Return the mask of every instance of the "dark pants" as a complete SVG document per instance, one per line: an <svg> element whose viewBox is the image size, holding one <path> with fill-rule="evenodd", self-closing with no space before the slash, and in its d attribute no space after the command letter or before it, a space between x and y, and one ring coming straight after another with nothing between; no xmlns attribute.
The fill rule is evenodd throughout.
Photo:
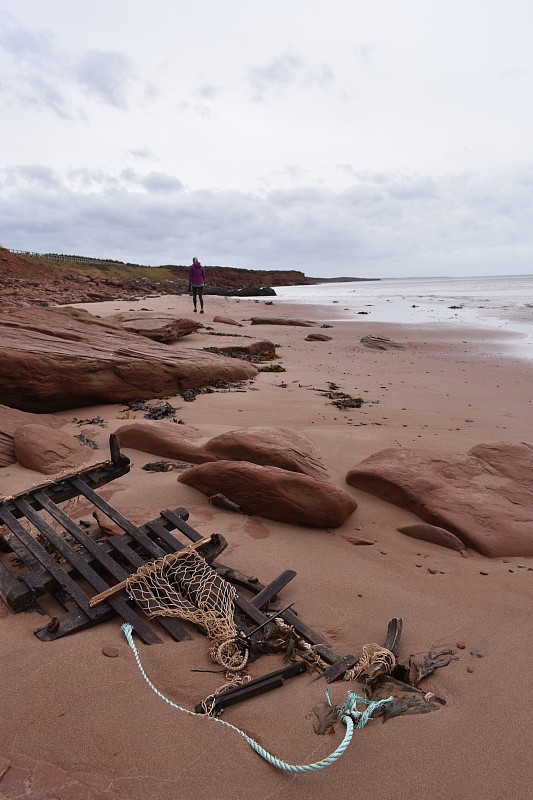
<svg viewBox="0 0 533 800"><path fill-rule="evenodd" d="M197 297L200 301L200 306L203 310L203 286L192 286L194 308L198 307L197 306Z"/></svg>

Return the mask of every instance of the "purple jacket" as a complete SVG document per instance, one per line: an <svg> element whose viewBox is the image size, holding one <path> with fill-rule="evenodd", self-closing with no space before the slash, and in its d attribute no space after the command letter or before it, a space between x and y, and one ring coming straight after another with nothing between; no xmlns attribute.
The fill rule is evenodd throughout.
<svg viewBox="0 0 533 800"><path fill-rule="evenodd" d="M201 286L205 284L205 274L203 266L198 262L192 264L188 269L188 278L190 286Z"/></svg>

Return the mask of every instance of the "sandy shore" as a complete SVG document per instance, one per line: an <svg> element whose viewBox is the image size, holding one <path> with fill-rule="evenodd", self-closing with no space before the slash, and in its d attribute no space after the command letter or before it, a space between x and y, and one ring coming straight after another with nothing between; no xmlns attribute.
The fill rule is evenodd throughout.
<svg viewBox="0 0 533 800"><path fill-rule="evenodd" d="M201 395L192 403L169 398L183 420L208 435L247 426L285 426L304 434L318 447L335 483L357 499L358 510L337 530L313 530L235 514L210 506L203 495L176 481L176 473L146 473L141 466L160 457L125 449L133 464L130 474L106 486L106 499L140 523L153 518L164 508L187 507L191 525L204 535L217 531L230 541L222 560L266 583L288 568L299 573L279 598L294 603L302 619L325 634L339 653L356 652L367 642L382 641L391 616L405 619L400 656L465 642L458 659L428 678L424 686L446 698L447 704L435 713L374 722L355 734L351 746L335 765L310 775L292 776L270 767L233 730L208 720L179 713L154 695L143 680L116 620L52 643L41 643L32 634L43 618L34 613L13 614L0 604L1 632L0 768L10 762L0 783L0 797L104 797L131 800L222 797L291 800L356 794L376 800L525 799L532 797L533 765L531 758L531 659L533 559L486 559L474 553L466 560L456 552L404 537L395 528L418 520L415 515L345 485L346 472L366 457L386 447L417 446L459 454L484 441L531 441L531 363L506 357L502 332L379 324L365 319L328 321L330 342L306 342L310 328L248 324L251 316L298 317L322 322L331 318L332 309L206 297L206 315L197 318L217 332L246 338L216 337L200 331L169 347L204 347L266 339L276 343L286 373L262 373L244 390ZM244 730L269 750L292 764L309 763L329 755L343 738L342 725L330 736L316 736L306 715L324 700L324 684L303 675L275 691L224 711L223 719ZM189 671L208 667L205 638L139 648L145 668L159 690L183 707L190 708L217 686L218 675ZM118 310L145 308L193 317L188 297L159 297L136 302L91 304L87 310L103 316ZM68 421L101 415L109 425L91 432L102 443L123 421L124 406L100 406L60 413ZM0 492L5 495L42 482L43 476L15 466L0 469ZM360 409L341 412L318 391L330 382L367 401ZM14 794L25 761L41 761L41 788L33 794ZM45 793L53 780L51 764L79 783L78 793ZM404 350L374 351L359 343L365 335L384 335L405 346ZM269 655L250 667L253 677L281 666L281 657ZM329 687L333 702L342 704L353 684L338 682ZM244 323L242 328L212 322L217 313ZM347 540L351 535L376 540L374 546L356 547ZM106 644L120 648L118 658L106 658L101 651Z"/></svg>

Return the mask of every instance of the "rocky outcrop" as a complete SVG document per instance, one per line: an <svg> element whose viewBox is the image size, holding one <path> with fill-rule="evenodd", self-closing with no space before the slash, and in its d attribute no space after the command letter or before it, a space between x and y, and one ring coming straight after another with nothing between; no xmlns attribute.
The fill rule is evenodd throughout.
<svg viewBox="0 0 533 800"><path fill-rule="evenodd" d="M171 422L142 420L128 423L119 427L115 432L118 437L122 448L130 448L167 458L198 464L213 460L214 456L207 453L204 446L206 438L199 430L191 426L175 424Z"/></svg>
<svg viewBox="0 0 533 800"><path fill-rule="evenodd" d="M122 312L105 317L106 323L111 324L133 333L161 342L173 342L204 327L201 323L185 318L177 318L169 313L133 311L135 312Z"/></svg>
<svg viewBox="0 0 533 800"><path fill-rule="evenodd" d="M357 506L356 502L345 492L326 481L275 467L258 465L246 462L217 461L190 468L180 475L179 481L196 489L209 497L220 493L241 508L243 512L290 524L319 528L336 528L343 524Z"/></svg>
<svg viewBox="0 0 533 800"><path fill-rule="evenodd" d="M310 333L305 339L305 341L321 341L325 342L333 340L331 339L333 338L324 334L316 333Z"/></svg>
<svg viewBox="0 0 533 800"><path fill-rule="evenodd" d="M93 451L82 445L75 437L70 434L37 424L28 424L17 428L13 440L15 454L17 459L23 467L49 475L76 469L94 460L94 455Z"/></svg>
<svg viewBox="0 0 533 800"><path fill-rule="evenodd" d="M65 420L48 414L37 414L27 413L4 405L0 405L0 468L16 462L17 458L15 454L13 443L13 438L16 431L20 426L30 424L37 424L56 429L61 427L65 424Z"/></svg>
<svg viewBox="0 0 533 800"><path fill-rule="evenodd" d="M176 395L185 390L207 386L220 380L229 382L253 378L257 373L256 367L249 363L190 348L169 349L164 345L119 329L80 309L66 308L31 308L0 314L0 402L25 411L48 412L103 403L114 403L137 399L162 398Z"/></svg>
<svg viewBox="0 0 533 800"><path fill-rule="evenodd" d="M252 325L282 325L306 327L312 327L317 325L317 322L291 318L267 317L253 317L250 321Z"/></svg>
<svg viewBox="0 0 533 800"><path fill-rule="evenodd" d="M422 520L451 532L467 546L489 557L516 556L533 556L533 445L528 443L500 443L479 444L462 456L408 448L382 450L366 459L348 473L346 479L349 484L416 513Z"/></svg>
<svg viewBox="0 0 533 800"><path fill-rule="evenodd" d="M253 427L226 432L209 440L205 446L205 451L215 459L251 462L256 464L274 466L287 470L321 478L327 477L327 470L313 444L304 436L286 428Z"/></svg>

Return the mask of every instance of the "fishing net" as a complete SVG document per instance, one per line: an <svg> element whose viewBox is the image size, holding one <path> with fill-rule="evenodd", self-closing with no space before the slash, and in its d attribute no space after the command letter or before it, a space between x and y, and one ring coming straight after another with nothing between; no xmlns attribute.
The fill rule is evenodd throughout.
<svg viewBox="0 0 533 800"><path fill-rule="evenodd" d="M234 604L236 589L221 577L216 572L198 553L191 549L169 555L146 564L128 578L125 588L128 596L139 604L150 618L161 616L178 618L189 621L201 627L211 640L209 654L212 660L234 675L244 669L248 659L248 650L240 644L234 620Z"/></svg>

